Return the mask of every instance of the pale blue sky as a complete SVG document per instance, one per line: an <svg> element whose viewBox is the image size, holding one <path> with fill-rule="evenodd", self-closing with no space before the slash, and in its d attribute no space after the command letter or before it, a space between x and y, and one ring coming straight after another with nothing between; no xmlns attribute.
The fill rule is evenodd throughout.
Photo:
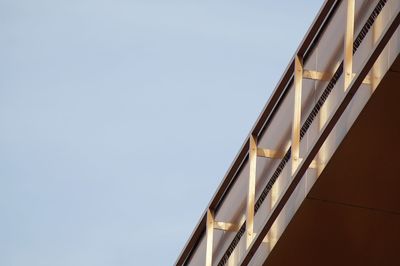
<svg viewBox="0 0 400 266"><path fill-rule="evenodd" d="M79 266L172 265L264 105L321 5L323 0L261 1L197 1L57 0L0 0L0 266Z"/></svg>

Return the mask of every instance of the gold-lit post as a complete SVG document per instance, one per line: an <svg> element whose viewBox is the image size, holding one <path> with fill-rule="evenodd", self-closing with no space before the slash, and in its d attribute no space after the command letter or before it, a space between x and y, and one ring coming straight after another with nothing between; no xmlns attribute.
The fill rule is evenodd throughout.
<svg viewBox="0 0 400 266"><path fill-rule="evenodd" d="M255 136L251 135L249 143L249 176L248 189L247 200L246 223L246 248L248 248L253 240L253 236L254 230L253 231L254 219L254 212L255 192L256 172L257 150L257 140Z"/></svg>
<svg viewBox="0 0 400 266"><path fill-rule="evenodd" d="M213 244L213 240L214 220L214 213L212 210L208 209L207 212L206 231L206 260L205 265L208 266L212 266L212 260Z"/></svg>
<svg viewBox="0 0 400 266"><path fill-rule="evenodd" d="M291 155L292 175L296 170L299 164L300 148L300 138L301 116L301 99L302 89L303 69L303 65L302 58L296 54L295 61L294 86L294 111L293 115L292 134Z"/></svg>
<svg viewBox="0 0 400 266"><path fill-rule="evenodd" d="M383 63L382 58L384 53L381 54L381 55L376 61L370 72L371 80L371 92L374 92L378 85L380 78L383 66ZM373 25L372 34L372 45L375 45L379 39L382 33L383 29L383 17L382 15L378 15Z"/></svg>
<svg viewBox="0 0 400 266"><path fill-rule="evenodd" d="M351 82L353 75L353 47L354 25L354 18L355 4L355 0L347 0L347 9L346 24L344 46L344 91L346 91Z"/></svg>

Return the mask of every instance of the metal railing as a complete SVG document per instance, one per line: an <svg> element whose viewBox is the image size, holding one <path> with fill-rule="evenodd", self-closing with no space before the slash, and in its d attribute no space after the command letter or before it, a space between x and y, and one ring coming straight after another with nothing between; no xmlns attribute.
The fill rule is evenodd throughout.
<svg viewBox="0 0 400 266"><path fill-rule="evenodd" d="M211 266L213 262L213 232L215 228L228 231L233 230L237 233L219 261L218 266L224 266L242 237L246 235L246 252L239 265L248 265L260 245L305 173L312 163L314 158L362 83L368 82L367 75L376 60L399 25L400 19L399 14L395 15L374 47L358 74L353 75L353 55L357 50L388 0L380 0L353 41L355 0L346 0L346 22L344 52L344 59L337 68L334 74L329 77L329 83L301 127L301 95L303 79L326 79L326 74L317 71L303 70L303 63L311 52L330 21L341 1L328 1L324 3L317 17L296 53L296 55L289 66L252 130L249 136L217 191L188 242L177 260L176 265L185 265L190 259L191 254L202 237L206 236L206 266ZM257 140L265 131L280 104L287 94L291 84L294 84L294 109L292 127L291 145L285 153L261 148L257 146ZM246 220L240 225L221 222L216 222L214 217L226 195L235 182L238 174L247 160L249 164L249 181L246 206ZM327 122L305 158L301 160L299 154L301 140L304 136L337 82L344 72L344 87L345 95L339 106ZM292 180L287 189L279 199L270 216L262 226L261 230L256 236L253 229L254 217L284 168L290 162ZM257 157L280 158L281 161L256 202L255 197L256 162Z"/></svg>

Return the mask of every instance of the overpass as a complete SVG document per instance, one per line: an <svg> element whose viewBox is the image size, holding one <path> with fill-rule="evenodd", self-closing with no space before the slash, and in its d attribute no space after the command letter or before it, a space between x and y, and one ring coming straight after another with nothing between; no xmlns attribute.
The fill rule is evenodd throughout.
<svg viewBox="0 0 400 266"><path fill-rule="evenodd" d="M400 164L396 162L400 157L400 113L399 109L400 65L400 34L398 28L400 21L400 0L326 0L323 5L237 155L176 261L176 265L394 265L400 265L397 249L400 236Z"/></svg>

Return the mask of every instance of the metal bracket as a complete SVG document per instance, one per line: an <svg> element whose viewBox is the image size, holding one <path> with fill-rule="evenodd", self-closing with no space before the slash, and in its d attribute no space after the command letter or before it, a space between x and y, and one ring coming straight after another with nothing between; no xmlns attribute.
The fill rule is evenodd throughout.
<svg viewBox="0 0 400 266"><path fill-rule="evenodd" d="M214 229L218 230L234 232L238 232L240 229L240 225L231 223L223 222L216 222L218 221L214 222Z"/></svg>
<svg viewBox="0 0 400 266"><path fill-rule="evenodd" d="M322 72L311 70L304 70L303 73L303 77L304 79L317 80L326 81L330 81L333 76L333 73ZM363 84L371 84L371 80L374 78L370 76L365 76L367 77L363 80ZM357 73L353 73L352 76L353 79Z"/></svg>
<svg viewBox="0 0 400 266"><path fill-rule="evenodd" d="M286 152L261 148L257 148L257 156L266 158L281 159L284 157L285 153Z"/></svg>

